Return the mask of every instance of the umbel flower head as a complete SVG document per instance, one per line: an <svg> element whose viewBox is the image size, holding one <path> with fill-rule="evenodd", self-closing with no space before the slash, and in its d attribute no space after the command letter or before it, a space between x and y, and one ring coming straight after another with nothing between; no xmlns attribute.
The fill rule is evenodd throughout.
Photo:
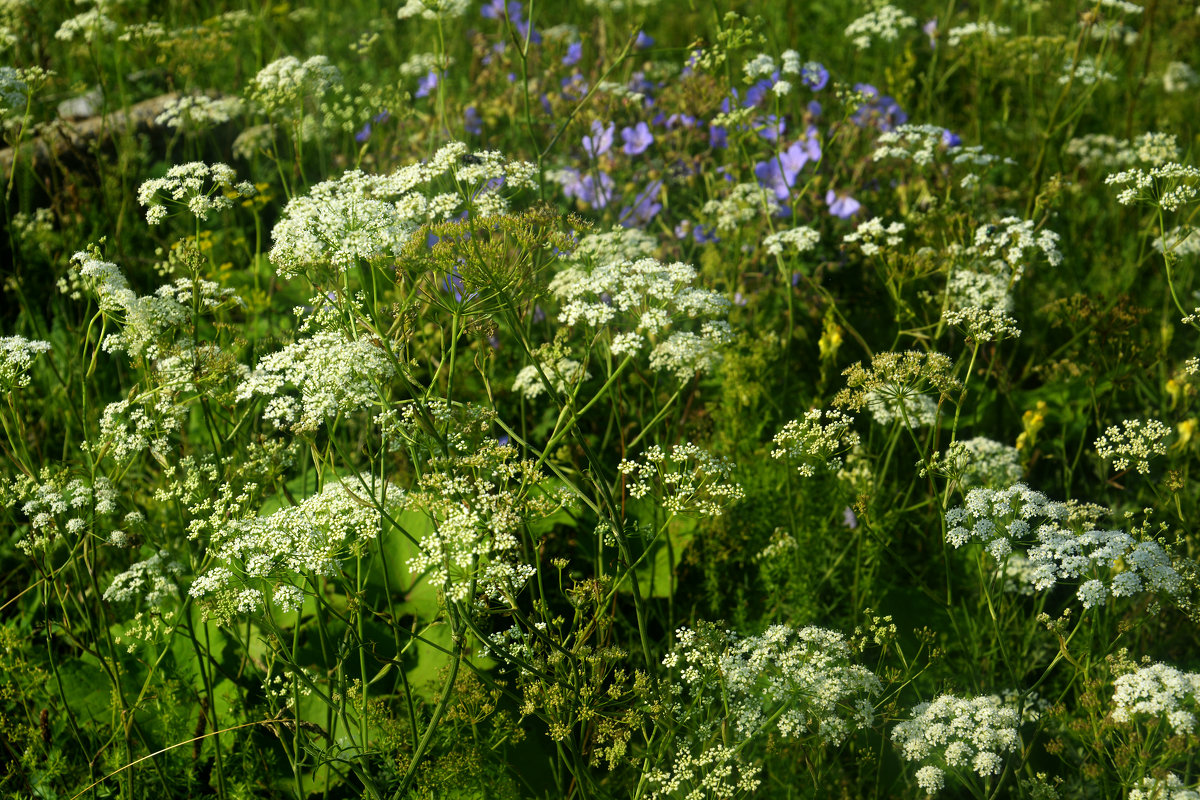
<svg viewBox="0 0 1200 800"><path fill-rule="evenodd" d="M1148 725L1152 727L1164 720L1177 735L1195 734L1197 730L1197 714L1200 710L1200 673L1183 672L1164 663L1156 663L1116 678L1114 689L1112 719L1122 723L1136 723L1148 720Z"/></svg>
<svg viewBox="0 0 1200 800"><path fill-rule="evenodd" d="M1139 474L1147 474L1150 470L1149 461L1154 455L1166 455L1165 441L1171 433L1170 427L1160 421L1152 419L1145 420L1127 419L1120 424L1111 426L1096 440L1095 445L1098 455L1107 461L1111 460L1114 468L1118 470L1124 470L1134 466Z"/></svg>
<svg viewBox="0 0 1200 800"><path fill-rule="evenodd" d="M1175 211L1195 201L1200 190L1200 168L1172 162L1153 167L1147 170L1136 168L1108 175L1105 180L1106 185L1118 187L1117 202L1123 205L1133 205L1137 204L1157 206L1167 211Z"/></svg>
<svg viewBox="0 0 1200 800"><path fill-rule="evenodd" d="M1142 539L1122 530L1101 530L1096 527L1102 511L1053 501L1019 483L1004 489L975 488L968 492L965 505L946 512L947 541L957 549L979 540L996 561L1005 565L1011 561L1020 563L1020 581L1039 591L1046 591L1060 583L1077 585L1076 595L1085 608L1104 605L1109 597L1118 598L1146 592L1174 595L1181 591L1185 582L1173 563L1170 553L1153 539Z"/></svg>
<svg viewBox="0 0 1200 800"><path fill-rule="evenodd" d="M852 731L871 725L874 719L873 697L883 689L877 677L865 667L852 663L852 646L839 632L817 627L794 628L774 624L759 636L741 636L703 622L697 629L679 628L676 646L663 660L663 664L679 675L671 691L685 702L679 712L701 737L728 722L728 735L745 740L770 733L795 740L812 735L823 743L840 744ZM719 708L714 718L712 704Z"/></svg>
<svg viewBox="0 0 1200 800"><path fill-rule="evenodd" d="M310 577L335 575L343 555L350 549L378 536L382 519L379 509L396 511L400 506L404 492L395 486L377 484L372 491L372 475L330 480L321 492L265 516L228 520L213 530L209 553L216 565L194 580L188 594L204 602L220 618L260 611L271 597L282 611L296 611L305 597L302 587Z"/></svg>
<svg viewBox="0 0 1200 800"><path fill-rule="evenodd" d="M211 212L224 210L232 207L235 200L253 196L257 191L249 181L236 182L236 173L228 165L220 163L209 165L202 162L191 162L171 167L164 177L145 181L138 190L138 203L147 207L146 217L149 224L154 225L164 220L169 214L167 206L174 205L183 207L199 220L206 220Z"/></svg>
<svg viewBox="0 0 1200 800"><path fill-rule="evenodd" d="M733 336L724 317L730 303L719 293L694 285L698 276L694 267L678 262L665 264L653 258L605 260L591 269L584 266L570 266L555 276L548 288L562 303L558 321L566 325L607 328L610 335L608 346L613 355L633 355L650 348L650 366L654 371L671 371L680 381L686 381L696 373L708 371L719 362L722 348ZM688 319L700 320L699 331L679 330L680 323Z"/></svg>
<svg viewBox="0 0 1200 800"><path fill-rule="evenodd" d="M51 350L51 346L48 342L26 339L21 336L11 336L9 337L0 337L0 390L7 392L28 386L30 382L28 371L38 356Z"/></svg>
<svg viewBox="0 0 1200 800"><path fill-rule="evenodd" d="M784 459L796 464L799 472L806 477L813 477L818 469L832 471L840 470L844 462L840 454L852 449L860 443L860 436L852 430L854 417L840 412L811 409L801 419L789 421L773 440L776 448L771 455L777 459Z"/></svg>
<svg viewBox="0 0 1200 800"><path fill-rule="evenodd" d="M941 400L961 389L961 385L952 373L953 364L947 356L934 352L909 351L902 353L889 351L874 355L868 368L857 362L843 372L848 384L834 399L833 405L854 410L884 408L890 412L890 416L902 419L913 416L914 400L936 393Z"/></svg>
<svg viewBox="0 0 1200 800"><path fill-rule="evenodd" d="M920 762L917 778L919 786L931 795L944 787L946 771L962 774L968 770L984 778L1002 773L1005 754L1017 750L1020 745L1018 732L1020 720L1016 711L1003 705L1000 697L994 695L971 698L961 698L948 694L914 706L910 719L900 722L893 731L892 737L906 760Z"/></svg>
<svg viewBox="0 0 1200 800"><path fill-rule="evenodd" d="M647 448L640 461L622 460L618 468L623 475L627 476L629 493L633 498L642 498L649 494L660 497L664 507L674 514L682 515L693 514L720 516L726 507L742 499L745 495L741 485L730 480L733 464L725 459L711 454L690 443L674 445L668 452L657 445Z"/></svg>
<svg viewBox="0 0 1200 800"><path fill-rule="evenodd" d="M497 152L468 153L465 143L452 142L438 150L428 162L405 166L387 175L372 175L356 170L346 172L340 178L315 184L307 194L290 200L272 232L273 244L268 257L282 277L326 271L343 272L356 265L400 256L402 248L421 224L446 220L466 209L483 218L505 212L508 203L502 190L513 191L535 185L536 167L526 162L508 162ZM435 194L429 184L443 177L454 190Z"/></svg>

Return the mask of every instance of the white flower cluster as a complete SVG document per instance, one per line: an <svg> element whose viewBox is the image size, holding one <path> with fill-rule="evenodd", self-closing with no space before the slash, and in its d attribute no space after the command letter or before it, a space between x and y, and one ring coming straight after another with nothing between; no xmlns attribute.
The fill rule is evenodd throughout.
<svg viewBox="0 0 1200 800"><path fill-rule="evenodd" d="M399 65L398 70L401 75L407 77L422 77L431 72L438 72L453 61L447 56L445 61L435 52L418 52L410 55L404 62Z"/></svg>
<svg viewBox="0 0 1200 800"><path fill-rule="evenodd" d="M1146 420L1126 419L1119 425L1110 426L1101 437L1096 440L1094 445L1099 456L1106 461L1112 460L1115 470L1128 470L1132 464L1139 474L1147 474L1150 468L1149 461L1154 455L1166 455L1165 439L1172 433L1170 427L1160 421L1151 419Z"/></svg>
<svg viewBox="0 0 1200 800"><path fill-rule="evenodd" d="M647 772L645 778L651 789L647 800L664 800L682 796L688 798L733 798L740 794L751 795L760 787L759 769L739 762L737 749L713 743L696 754L688 752L676 756L667 768L657 767ZM593 4L599 0L587 0Z"/></svg>
<svg viewBox="0 0 1200 800"><path fill-rule="evenodd" d="M1188 63L1179 61L1173 61L1168 64L1163 73L1162 80L1164 91L1168 93L1182 93L1190 90L1200 82L1196 72Z"/></svg>
<svg viewBox="0 0 1200 800"><path fill-rule="evenodd" d="M28 371L37 357L51 350L51 345L47 342L36 340L29 340L22 336L16 335L7 337L0 337L0 390L7 392L28 386L30 382Z"/></svg>
<svg viewBox="0 0 1200 800"><path fill-rule="evenodd" d="M1019 483L1005 489L974 488L967 495L965 505L946 512L947 539L956 549L980 540L995 560L1003 564L1012 556L1027 559L1021 573L1036 591L1045 591L1060 583L1081 581L1076 594L1085 608L1103 605L1109 597L1126 597L1143 591L1177 595L1185 581L1173 565L1170 554L1155 540L1142 541L1125 531L1094 529L1094 518L1081 527L1073 519L1076 510L1064 503L1055 502Z"/></svg>
<svg viewBox="0 0 1200 800"><path fill-rule="evenodd" d="M751 84L764 77L769 77L777 70L776 63L773 57L767 54L761 53L750 60L745 62L742 67L745 78L745 82Z"/></svg>
<svg viewBox="0 0 1200 800"><path fill-rule="evenodd" d="M253 196L257 192L249 181L236 182L236 173L230 166L219 163L208 165L202 162L191 162L171 167L164 177L145 181L138 190L138 203L147 207L146 219L150 225L158 224L167 217L168 213L165 203L182 206L199 220L206 220L211 212L231 208L236 200Z"/></svg>
<svg viewBox="0 0 1200 800"><path fill-rule="evenodd" d="M885 427L898 423L914 428L931 426L936 424L938 416L937 404L932 397L926 394L904 391L897 393L885 390L874 390L867 393L865 400L865 405L871 413L874 422Z"/></svg>
<svg viewBox="0 0 1200 800"><path fill-rule="evenodd" d="M905 223L895 222L885 225L881 219L876 217L864 221L858 225L855 231L843 237L843 241L848 244L858 244L864 256L872 256L881 252L886 248L894 248L900 245L903 240L902 235L906 228Z"/></svg>
<svg viewBox="0 0 1200 800"><path fill-rule="evenodd" d="M981 696L973 698L961 698L951 695L941 695L931 702L922 702L912 709L912 718L899 723L893 731L892 738L900 748L905 759L923 763L917 773L918 785L931 795L944 787L945 771L968 769L985 778L1003 772L1004 755L1020 748L1019 719L1016 710L1004 706L999 696Z"/></svg>
<svg viewBox="0 0 1200 800"><path fill-rule="evenodd" d="M679 681L672 690L683 697L690 714L696 717L712 711L707 705L716 703L721 718L697 721L717 727L728 721L730 730L745 740L771 731L791 740L813 733L824 743L841 744L852 731L871 726L874 720L873 698L883 689L877 677L865 667L851 663L851 646L839 632L817 627L794 628L784 625L772 625L762 635L742 637L731 631L678 629L675 648L662 660L665 667L679 671Z"/></svg>
<svg viewBox="0 0 1200 800"><path fill-rule="evenodd" d="M569 358L563 357L550 362L542 363L542 369L556 393L561 395L570 394L575 386L591 377L590 372L586 371L581 363ZM518 372L513 384L513 391L522 395L528 400L534 400L543 393L546 387L538 373L537 366L527 365Z"/></svg>
<svg viewBox="0 0 1200 800"><path fill-rule="evenodd" d="M119 30L119 25L104 13L102 8L98 6L81 13L62 22L54 37L60 41L69 42L79 39L89 44L99 37L111 36Z"/></svg>
<svg viewBox="0 0 1200 800"><path fill-rule="evenodd" d="M609 349L614 355L637 354L647 343L651 343L650 366L656 371L670 371L681 381L689 380L695 373L708 371L720 361L720 349L732 336L728 323L718 318L727 312L729 302L717 293L694 285L698 275L694 267L679 262L664 264L651 257L635 261L623 260L603 263L589 270L579 266L569 266L552 279L548 288L562 303L558 320L565 325L611 326L613 333ZM678 322L688 318L702 320L699 333L675 329Z"/></svg>
<svg viewBox="0 0 1200 800"><path fill-rule="evenodd" d="M1110 9L1122 14L1131 14L1135 15L1143 13L1143 7L1128 0L1097 0L1098 7Z"/></svg>
<svg viewBox="0 0 1200 800"><path fill-rule="evenodd" d="M1200 230L1190 225L1181 225L1170 229L1164 236L1156 237L1153 243L1154 248L1158 253L1168 252L1178 258L1187 257L1194 257L1200 254Z"/></svg>
<svg viewBox="0 0 1200 800"><path fill-rule="evenodd" d="M808 252L816 247L820 240L820 234L812 228L804 226L794 228L773 233L764 238L763 243L767 253L773 255L782 255L785 248L798 253Z"/></svg>
<svg viewBox="0 0 1200 800"><path fill-rule="evenodd" d="M1077 62L1065 62L1063 68L1063 74L1059 76L1058 82L1061 86L1073 82L1083 86L1090 86L1100 83L1111 83L1117 80L1116 75L1104 69L1093 56L1085 56Z"/></svg>
<svg viewBox="0 0 1200 800"><path fill-rule="evenodd" d="M910 160L919 165L926 165L932 162L937 152L945 147L943 138L946 132L944 128L932 125L903 124L890 131L884 132L878 135L876 148L871 156L874 162L889 158Z"/></svg>
<svg viewBox="0 0 1200 800"><path fill-rule="evenodd" d="M188 593L197 600L210 600L224 613L255 613L265 606L268 589L273 589L275 604L283 611L297 611L303 599L303 590L295 585L316 576L334 576L347 549L378 537L381 526L380 506L390 512L399 509L403 491L389 484L374 487L375 498L354 479L331 479L320 492L301 501L298 505L284 507L267 516L227 520L213 528L209 549L210 558L219 563L195 579ZM369 487L374 479L367 474L361 478Z"/></svg>
<svg viewBox="0 0 1200 800"><path fill-rule="evenodd" d="M874 40L889 42L896 40L900 35L902 29L916 27L916 19L890 4L884 4L873 11L853 21L844 31L845 36L850 39L856 48L860 50L869 48Z"/></svg>
<svg viewBox="0 0 1200 800"><path fill-rule="evenodd" d="M222 289L213 281L180 279L159 288L154 295L139 296L132 290L120 269L113 263L100 260L93 252L79 251L71 258L72 266L97 297L100 310L115 319L121 325L121 332L107 336L101 346L108 352L126 352L131 356L158 355L158 341L172 329L186 325L191 321L193 304L206 312L230 303L239 304L243 302L229 289Z"/></svg>
<svg viewBox="0 0 1200 800"><path fill-rule="evenodd" d="M103 594L103 600L112 603L122 603L139 599L148 606L160 607L168 600L177 596L176 585L172 578L181 574L183 570L182 563L172 559L169 551L163 550L148 559L135 563L124 572L114 578Z"/></svg>
<svg viewBox="0 0 1200 800"><path fill-rule="evenodd" d="M943 312L942 319L946 324L963 330L967 337L977 342L998 341L1007 338L1018 338L1022 332L1017 326L1016 320L1004 311L996 308L969 307L948 308Z"/></svg>
<svg viewBox="0 0 1200 800"><path fill-rule="evenodd" d="M1158 206L1167 211L1176 211L1195 200L1200 189L1200 169L1171 161L1145 170L1137 168L1108 175L1104 184L1118 187L1117 201L1123 205L1145 204Z"/></svg>
<svg viewBox="0 0 1200 800"><path fill-rule="evenodd" d="M1131 140L1121 139L1105 134L1089 134L1071 139L1067 145L1067 153L1078 159L1081 166L1088 168L1097 166L1111 168L1126 167L1138 163L1152 166L1177 160L1180 155L1176 135L1158 132L1147 132Z"/></svg>
<svg viewBox="0 0 1200 800"><path fill-rule="evenodd" d="M986 21L980 22L973 22L951 28L948 33L947 44L951 47L957 46L965 39L976 37L981 37L988 40L996 40L1011 33L1011 28Z"/></svg>
<svg viewBox="0 0 1200 800"><path fill-rule="evenodd" d="M170 451L167 440L168 435L179 431L187 414L187 407L173 403L163 395L143 397L140 402L124 400L111 403L106 406L100 420L99 449L89 444L88 449L96 449L122 463L147 449L160 456Z"/></svg>
<svg viewBox="0 0 1200 800"><path fill-rule="evenodd" d="M977 437L956 442L949 448L946 458L957 462L959 479L964 488L974 487L995 488L1011 486L1021 480L1023 473L1018 449L984 437Z"/></svg>
<svg viewBox="0 0 1200 800"><path fill-rule="evenodd" d="M966 269L956 269L947 281L948 305L953 308L967 308L992 309L1003 312L1012 311L1013 299L1009 289L1009 281L1007 276L989 272Z"/></svg>
<svg viewBox="0 0 1200 800"><path fill-rule="evenodd" d="M36 479L22 475L0 492L0 499L5 507L21 502L21 511L29 519L32 535L19 541L17 546L28 555L32 555L34 551L48 549L56 538L66 533L78 537L97 521L96 517L115 513L117 493L108 478L97 475L91 485L81 477L71 477L65 472L54 474L44 469Z"/></svg>
<svg viewBox="0 0 1200 800"><path fill-rule="evenodd" d="M454 141L439 149L427 163L408 165L386 175L370 175L357 170L345 172L339 179L318 183L304 195L290 200L272 231L273 244L268 257L282 277L296 276L311 268L330 267L341 272L359 263L397 256L415 229L424 222L449 219L469 204L480 217L503 213L508 206L500 186L512 191L536 185L536 167L528 162L510 162L497 152L468 153L467 145ZM468 194L465 198L457 191L427 197L421 190L434 180L445 176Z"/></svg>
<svg viewBox="0 0 1200 800"><path fill-rule="evenodd" d="M658 241L652 234L638 228L618 228L611 231L589 234L582 237L573 252L563 260L594 265L627 259L636 261L654 257L658 249Z"/></svg>
<svg viewBox="0 0 1200 800"><path fill-rule="evenodd" d="M733 186L727 196L707 201L701 209L701 215L710 220L718 233L732 233L753 220L774 215L780 208L774 192L755 183L741 183Z"/></svg>
<svg viewBox="0 0 1200 800"><path fill-rule="evenodd" d="M407 19L418 16L423 19L432 21L463 16L470 6L469 0L408 0L405 4L399 8L396 16L400 19Z"/></svg>
<svg viewBox="0 0 1200 800"><path fill-rule="evenodd" d="M197 132L226 123L241 113L243 104L240 98L230 96L214 98L202 94L178 96L170 99L163 105L163 110L155 119L155 123L169 128L193 132Z"/></svg>
<svg viewBox="0 0 1200 800"><path fill-rule="evenodd" d="M823 411L818 408L807 411L802 419L789 421L773 439L776 449L771 452L775 459L784 459L797 464L798 471L805 477L813 477L818 469L834 471L840 470L844 463L841 454L856 447L860 442L860 436L852 429L854 417L838 411Z"/></svg>
<svg viewBox="0 0 1200 800"><path fill-rule="evenodd" d="M11 66L0 66L0 119L4 119L25 113L29 97L29 86L22 78L21 71Z"/></svg>
<svg viewBox="0 0 1200 800"><path fill-rule="evenodd" d="M293 56L287 56L273 61L257 73L250 86L250 98L270 113L281 111L288 114L301 110L306 96L317 100L333 87L342 83L341 72L325 55L312 56L303 62Z"/></svg>
<svg viewBox="0 0 1200 800"><path fill-rule="evenodd" d="M1011 274L1010 280L1014 282L1020 279L1029 260L1028 251L1040 251L1051 266L1059 266L1063 257L1058 248L1060 236L1049 229L1036 232L1034 222L1027 220L1023 221L1016 217L1006 217L993 224L979 225L974 236L974 252L984 258L1001 260Z"/></svg>
<svg viewBox="0 0 1200 800"><path fill-rule="evenodd" d="M658 4L659 0L584 0L584 4L591 7L617 13L638 8L649 8Z"/></svg>
<svg viewBox="0 0 1200 800"><path fill-rule="evenodd" d="M1179 776L1168 772L1163 779L1151 777L1146 777L1135 787L1130 789L1127 800L1200 800L1200 786L1192 788L1187 787Z"/></svg>
<svg viewBox="0 0 1200 800"><path fill-rule="evenodd" d="M1115 682L1112 717L1116 722L1137 722L1139 717L1147 716L1154 718L1152 725L1163 719L1177 735L1194 734L1197 730L1197 714L1200 710L1200 673L1185 673L1163 663L1157 663L1118 677Z"/></svg>
<svg viewBox="0 0 1200 800"><path fill-rule="evenodd" d="M256 369L245 378L237 390L237 400L245 401L259 395L270 398L262 416L279 428L285 428L298 433L313 433L325 421L344 413L356 411L371 406L379 396L377 387L395 376L396 368L382 347L369 339L347 340L343 333L335 331L319 331L263 358ZM289 388L299 393L298 397L286 392Z"/></svg>
<svg viewBox="0 0 1200 800"><path fill-rule="evenodd" d="M727 459L713 455L691 443L685 443L672 446L669 452L656 445L646 449L640 461L622 459L617 470L628 478L627 488L631 496L639 499L649 495L659 498L664 508L673 514L721 516L726 508L745 497L741 485L731 480L734 465Z"/></svg>
<svg viewBox="0 0 1200 800"><path fill-rule="evenodd" d="M419 481L419 491L409 495L408 508L424 510L432 524L420 543L419 551L408 563L411 574L426 574L429 582L443 590L448 598L459 602L471 599L472 583L475 594L511 600L536 572L535 567L525 562L519 533L523 524L548 516L561 506L563 497L542 492L537 487L544 477L533 460L519 458L517 448L488 439L472 444L470 452L452 448L450 456L433 459ZM477 431L491 418L483 415L475 421Z"/></svg>

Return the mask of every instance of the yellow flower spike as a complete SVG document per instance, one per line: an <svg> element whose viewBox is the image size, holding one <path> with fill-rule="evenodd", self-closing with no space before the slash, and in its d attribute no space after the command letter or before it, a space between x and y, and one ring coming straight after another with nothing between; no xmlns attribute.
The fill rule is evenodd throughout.
<svg viewBox="0 0 1200 800"><path fill-rule="evenodd" d="M1170 397L1169 409L1173 410L1176 406L1183 390L1183 386L1176 380L1172 378L1166 382L1165 389Z"/></svg>
<svg viewBox="0 0 1200 800"><path fill-rule="evenodd" d="M1022 417L1023 433L1018 436L1016 447L1020 450L1035 447L1038 434L1045 424L1045 413L1048 407L1044 401L1038 401L1034 409L1025 411Z"/></svg>
<svg viewBox="0 0 1200 800"><path fill-rule="evenodd" d="M818 343L820 357L822 361L833 361L843 341L842 330L833 320L832 315L826 314L823 324L823 331Z"/></svg>
<svg viewBox="0 0 1200 800"><path fill-rule="evenodd" d="M1177 428L1178 438L1176 442L1172 447L1180 450L1186 449L1200 425L1200 421L1195 418L1191 418L1178 423Z"/></svg>

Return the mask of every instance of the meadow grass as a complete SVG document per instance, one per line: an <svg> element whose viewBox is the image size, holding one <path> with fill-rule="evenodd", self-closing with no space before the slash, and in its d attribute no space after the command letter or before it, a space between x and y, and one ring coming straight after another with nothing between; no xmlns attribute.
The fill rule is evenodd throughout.
<svg viewBox="0 0 1200 800"><path fill-rule="evenodd" d="M10 0L0 5L4 212L0 322L0 791L6 797L575 798L918 797L1186 799L1200 797L1200 568L1198 456L1200 452L1197 120L1200 8L1181 0L812 1L584 0L578 3L430 0L287 3Z"/></svg>

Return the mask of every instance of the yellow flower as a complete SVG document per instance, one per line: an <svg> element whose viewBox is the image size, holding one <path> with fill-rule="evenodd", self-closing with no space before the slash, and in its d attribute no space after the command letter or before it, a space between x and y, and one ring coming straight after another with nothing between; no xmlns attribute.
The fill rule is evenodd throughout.
<svg viewBox="0 0 1200 800"><path fill-rule="evenodd" d="M1187 447L1200 425L1196 418L1191 418L1178 423L1177 428L1178 438L1172 449L1184 450Z"/></svg>

